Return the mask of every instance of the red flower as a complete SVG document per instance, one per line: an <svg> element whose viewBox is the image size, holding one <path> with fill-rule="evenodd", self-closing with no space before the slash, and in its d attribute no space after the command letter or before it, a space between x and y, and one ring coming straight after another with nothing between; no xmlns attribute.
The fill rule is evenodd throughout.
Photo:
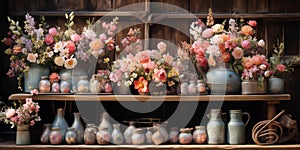
<svg viewBox="0 0 300 150"><path fill-rule="evenodd" d="M66 47L69 51L69 55L76 53L75 52L76 46L75 48L75 43L72 41L67 41L67 43Z"/></svg>
<svg viewBox="0 0 300 150"><path fill-rule="evenodd" d="M153 77L154 81L159 82L166 82L167 78L167 76L166 72L163 68L161 69L154 69Z"/></svg>
<svg viewBox="0 0 300 150"><path fill-rule="evenodd" d="M144 77L140 77L139 80L135 80L134 83L134 88L138 90L139 93L144 93L149 92L148 86L148 82Z"/></svg>

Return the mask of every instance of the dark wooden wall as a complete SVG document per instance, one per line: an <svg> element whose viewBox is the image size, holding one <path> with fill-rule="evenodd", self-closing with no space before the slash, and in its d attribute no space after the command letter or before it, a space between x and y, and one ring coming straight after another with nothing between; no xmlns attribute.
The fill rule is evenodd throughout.
<svg viewBox="0 0 300 150"><path fill-rule="evenodd" d="M257 34L259 38L263 38L267 41L268 51L272 52L272 45L278 38L285 41L286 49L285 55L294 55L299 56L300 47L299 38L300 32L299 28L300 24L300 0L129 0L51 0L0 0L1 11L0 18L0 38L5 37L8 27L6 16L10 16L14 18L23 18L23 15L28 12L34 16L45 15L51 25L56 25L63 26L64 20L63 16L65 12L75 11L76 15L76 27L80 28L84 27L86 19L95 15L96 19L101 18L101 12L108 12L131 4L148 1L155 2L160 2L177 6L187 10L205 20L208 8L212 7L215 18L220 20L224 18L235 17L243 17L247 19L256 19L259 24ZM189 37L182 32L170 27L159 24L165 21L174 23L176 26L184 28L188 32L189 25L194 19L182 18L168 18L164 17L155 24L144 24L144 22L133 17L121 17L120 22L123 26L127 26L129 20L137 22L135 26L141 28L142 36L146 37L164 39L176 44L183 40L188 41ZM300 121L300 86L300 66L296 66L295 72L286 77L286 92L291 94L292 101L282 103L278 106L279 110L284 109L293 115L296 120ZM9 95L13 93L18 93L16 79L10 79L5 74L9 67L9 58L2 52L6 49L3 44L0 44L0 96L1 100L6 102ZM248 131L255 122L265 119L265 104L257 103L248 103L247 102L238 104L232 103L224 104L223 109L228 110L237 106L237 105L246 111L252 112L253 118ZM171 14L182 13L177 9L173 9L164 4L157 7L150 6L130 10L141 11L151 14L156 13ZM177 104L165 103L159 112L152 114L146 114L146 117L158 117L162 114L168 114L168 110L163 109L169 105L175 105ZM199 117L203 116L203 108L200 107L189 125L193 126L199 124ZM107 105L114 107L110 113L113 115L118 116L120 107L113 104L108 103ZM128 30L123 30L118 33L116 38L118 43L125 36ZM118 120L127 119L141 116L129 113L124 115L130 118L119 116ZM48 116L48 120L52 120L54 116L50 116L44 111L41 116ZM151 42L149 48L155 48L156 42ZM72 122L72 115L69 115L68 122ZM44 102L43 106L49 106L50 102ZM69 108L76 107L74 104L70 104ZM57 103L58 106L63 106L63 103ZM204 106L207 104L199 104Z"/></svg>

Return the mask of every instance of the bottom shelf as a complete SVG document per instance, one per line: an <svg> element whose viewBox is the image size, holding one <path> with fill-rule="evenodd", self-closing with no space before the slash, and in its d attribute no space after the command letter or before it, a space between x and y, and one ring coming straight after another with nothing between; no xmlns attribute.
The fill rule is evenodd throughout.
<svg viewBox="0 0 300 150"><path fill-rule="evenodd" d="M0 143L0 150L15 150L19 149L26 150L42 150L40 149L47 150L53 149L58 150L85 150L92 149L111 150L115 149L122 150L128 150L132 149L141 150L145 149L146 150L155 150L162 149L166 150L173 149L179 150L184 149L192 150L207 149L219 150L224 149L248 150L266 149L271 150L299 150L300 148L300 144L280 145L270 145L266 146L252 145L158 145L160 146L152 145L17 145L16 146L14 142L4 142Z"/></svg>

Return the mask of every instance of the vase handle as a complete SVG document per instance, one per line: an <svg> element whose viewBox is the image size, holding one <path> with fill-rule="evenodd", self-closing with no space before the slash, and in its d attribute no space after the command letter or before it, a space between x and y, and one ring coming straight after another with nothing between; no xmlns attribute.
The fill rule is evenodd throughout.
<svg viewBox="0 0 300 150"><path fill-rule="evenodd" d="M243 115L247 115L247 120L244 126L246 127L250 120L250 114L248 112L244 112Z"/></svg>

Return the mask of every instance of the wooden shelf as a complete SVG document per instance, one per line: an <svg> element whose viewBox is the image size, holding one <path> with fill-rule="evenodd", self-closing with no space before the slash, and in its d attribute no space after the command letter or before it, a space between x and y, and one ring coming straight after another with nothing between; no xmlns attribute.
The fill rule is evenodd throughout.
<svg viewBox="0 0 300 150"><path fill-rule="evenodd" d="M159 146L153 145L16 145L12 142L2 142L4 143L0 143L0 150L6 150L8 149L13 150L17 149L30 150L38 150L42 149L47 150L52 149L59 150L63 150L68 149L66 150L77 149L75 150L82 149L92 149L111 150L115 149L124 150L128 150L132 149L141 150L145 149L148 150L155 150L162 149L166 150L171 149L179 149L177 150L184 149L206 149L220 150L223 149L232 149L255 150L260 149L285 150L289 149L290 150L299 150L300 146L299 144L289 145L271 145L267 146L251 145L206 145L208 144L202 145L157 145Z"/></svg>
<svg viewBox="0 0 300 150"><path fill-rule="evenodd" d="M107 95L85 94L65 94L67 95L60 94L54 95L56 94L42 94L38 95L26 94L12 94L9 98L9 100L24 100L24 99L32 96L33 100L45 101L49 100L54 101L73 101L77 100L84 101L204 101L202 102L211 101L286 101L290 100L290 94L281 94L259 95L214 95L192 96L180 96L176 95L158 96L154 96L132 95Z"/></svg>

